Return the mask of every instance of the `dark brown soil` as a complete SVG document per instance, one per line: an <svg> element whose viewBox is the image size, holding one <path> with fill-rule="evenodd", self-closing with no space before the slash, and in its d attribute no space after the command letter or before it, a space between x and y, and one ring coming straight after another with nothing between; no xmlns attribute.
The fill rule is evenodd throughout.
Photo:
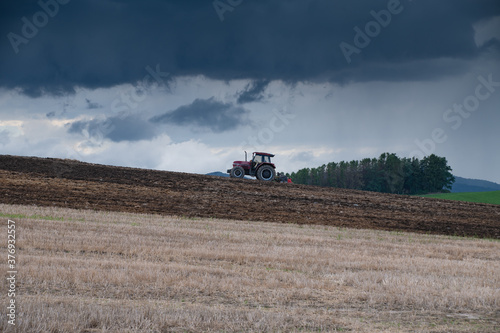
<svg viewBox="0 0 500 333"><path fill-rule="evenodd" d="M500 205L494 205L432 199L408 196L290 184L284 184L182 173L129 168L91 164L70 160L0 155L0 203L27 205L54 206L74 208L186 216L191 217L209 217L289 223L329 225L353 228L378 229L476 237L500 238Z"/></svg>

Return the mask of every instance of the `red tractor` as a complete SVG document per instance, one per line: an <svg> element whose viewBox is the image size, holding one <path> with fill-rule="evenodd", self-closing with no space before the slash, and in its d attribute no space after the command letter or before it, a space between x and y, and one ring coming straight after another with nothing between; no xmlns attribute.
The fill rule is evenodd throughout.
<svg viewBox="0 0 500 333"><path fill-rule="evenodd" d="M275 155L267 153L259 152L254 152L253 156L251 161L247 161L247 154L245 150L245 161L233 161L233 168L226 171L229 173L231 178L242 178L246 175L253 176L260 180L267 181L273 181L276 175L275 166L271 161L271 157L274 157Z"/></svg>

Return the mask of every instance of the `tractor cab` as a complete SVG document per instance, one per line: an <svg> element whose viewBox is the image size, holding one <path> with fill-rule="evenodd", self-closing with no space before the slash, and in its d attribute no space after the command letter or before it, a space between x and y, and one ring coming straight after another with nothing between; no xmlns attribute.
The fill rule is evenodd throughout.
<svg viewBox="0 0 500 333"><path fill-rule="evenodd" d="M253 154L252 163L251 163L253 167L255 167L262 163L267 163L273 165L274 168L274 164L271 163L271 157L273 157L276 155L266 153L258 152L254 152Z"/></svg>
<svg viewBox="0 0 500 333"><path fill-rule="evenodd" d="M276 155L262 152L253 152L252 159L251 161L247 161L247 154L245 151L245 161L233 161L233 168L228 170L227 171L232 178L242 178L246 175L253 176L257 177L259 180L270 181L274 180L276 174L275 169L275 165L271 162L271 158Z"/></svg>

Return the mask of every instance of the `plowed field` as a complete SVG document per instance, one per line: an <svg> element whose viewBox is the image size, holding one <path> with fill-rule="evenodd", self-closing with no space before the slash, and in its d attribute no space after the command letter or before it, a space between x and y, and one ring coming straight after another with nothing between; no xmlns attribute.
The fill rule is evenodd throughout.
<svg viewBox="0 0 500 333"><path fill-rule="evenodd" d="M110 211L117 211L198 217L212 217L232 219L307 224L329 225L352 228L377 229L476 237L500 238L500 206L359 191L289 184L283 184L172 172L99 165L68 160L0 155L0 202L8 204L52 206Z"/></svg>

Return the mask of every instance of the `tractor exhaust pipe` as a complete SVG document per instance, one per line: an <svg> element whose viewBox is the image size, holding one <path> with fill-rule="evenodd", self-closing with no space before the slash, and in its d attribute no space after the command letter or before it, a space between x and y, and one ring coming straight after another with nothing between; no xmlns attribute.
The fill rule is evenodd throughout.
<svg viewBox="0 0 500 333"><path fill-rule="evenodd" d="M244 150L245 154L245 162L247 162L247 152L245 151Z"/></svg>

